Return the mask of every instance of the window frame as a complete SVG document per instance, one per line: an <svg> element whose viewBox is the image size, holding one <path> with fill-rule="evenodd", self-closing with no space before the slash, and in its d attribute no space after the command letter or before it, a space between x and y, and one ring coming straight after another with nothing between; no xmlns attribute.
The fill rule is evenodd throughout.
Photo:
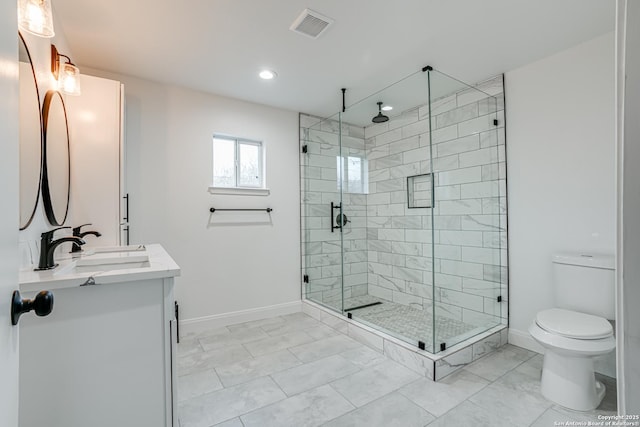
<svg viewBox="0 0 640 427"><path fill-rule="evenodd" d="M212 183L208 190L213 194L255 194L257 195L268 194L268 190L266 186L266 153L264 141L218 133L214 133L211 142L211 155L212 169L211 174ZM234 160L233 158L234 170L233 177L235 185L227 186L216 185L213 167L215 157L214 153L215 139L230 141L234 143ZM240 172L241 159L240 150L241 145L253 146L258 148L258 166L259 186L241 185Z"/></svg>

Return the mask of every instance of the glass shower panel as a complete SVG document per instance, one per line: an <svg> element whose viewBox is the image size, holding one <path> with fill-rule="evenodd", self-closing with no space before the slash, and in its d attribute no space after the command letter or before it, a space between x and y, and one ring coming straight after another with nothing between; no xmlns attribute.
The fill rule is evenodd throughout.
<svg viewBox="0 0 640 427"><path fill-rule="evenodd" d="M427 75L423 72L417 72L387 88L350 106L341 114L342 147L345 160L343 194L344 212L351 221L344 226L344 310L356 320L416 346L423 342L425 350L432 351L433 310L432 309L431 210L429 205L431 200L429 130Z"/></svg>
<svg viewBox="0 0 640 427"><path fill-rule="evenodd" d="M504 144L504 128L502 76L472 87L437 71L429 71L430 89L433 196L433 268L435 329L433 349L437 353L506 321L506 190Z"/></svg>
<svg viewBox="0 0 640 427"><path fill-rule="evenodd" d="M300 113L301 212L302 216L301 232L302 248L302 272L304 297L331 309L343 313L343 287L342 238L341 230L335 226L335 218L342 214L343 157L340 141L340 119L339 115L324 119Z"/></svg>

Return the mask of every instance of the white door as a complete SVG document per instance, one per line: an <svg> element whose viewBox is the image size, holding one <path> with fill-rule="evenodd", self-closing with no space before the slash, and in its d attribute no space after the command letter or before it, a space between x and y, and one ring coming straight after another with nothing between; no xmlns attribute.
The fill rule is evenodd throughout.
<svg viewBox="0 0 640 427"><path fill-rule="evenodd" d="M10 325L10 304L12 293L18 286L18 223L19 219L18 196L18 98L19 94L18 77L18 63L17 14L15 1L1 1L0 6L0 198L1 203L0 210L0 385L0 426L13 427L18 426L18 328Z"/></svg>

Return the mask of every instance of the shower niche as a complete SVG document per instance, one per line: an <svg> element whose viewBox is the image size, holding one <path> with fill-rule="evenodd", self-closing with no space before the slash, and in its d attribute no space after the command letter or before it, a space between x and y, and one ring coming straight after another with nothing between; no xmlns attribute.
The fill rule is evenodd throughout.
<svg viewBox="0 0 640 427"><path fill-rule="evenodd" d="M470 344L491 337L489 348L504 343L508 301L506 173L503 80L502 75L471 86L429 67L425 68L327 118L300 114L302 230L302 270L304 299L339 320L344 318L402 346L437 361L447 355L472 353ZM335 230L335 217L350 219Z"/></svg>

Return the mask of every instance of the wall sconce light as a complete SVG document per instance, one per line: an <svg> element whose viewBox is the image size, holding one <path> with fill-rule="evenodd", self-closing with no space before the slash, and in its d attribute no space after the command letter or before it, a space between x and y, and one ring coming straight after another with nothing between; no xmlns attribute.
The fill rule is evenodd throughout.
<svg viewBox="0 0 640 427"><path fill-rule="evenodd" d="M53 43L51 46L51 70L53 75L58 82L58 89L64 93L71 95L81 95L80 84L80 76L79 69L73 64L68 56L59 53ZM62 62L62 58L66 58L66 62Z"/></svg>
<svg viewBox="0 0 640 427"><path fill-rule="evenodd" d="M20 29L30 33L41 37L50 38L54 36L54 31L51 4L49 0L18 0L18 25Z"/></svg>

